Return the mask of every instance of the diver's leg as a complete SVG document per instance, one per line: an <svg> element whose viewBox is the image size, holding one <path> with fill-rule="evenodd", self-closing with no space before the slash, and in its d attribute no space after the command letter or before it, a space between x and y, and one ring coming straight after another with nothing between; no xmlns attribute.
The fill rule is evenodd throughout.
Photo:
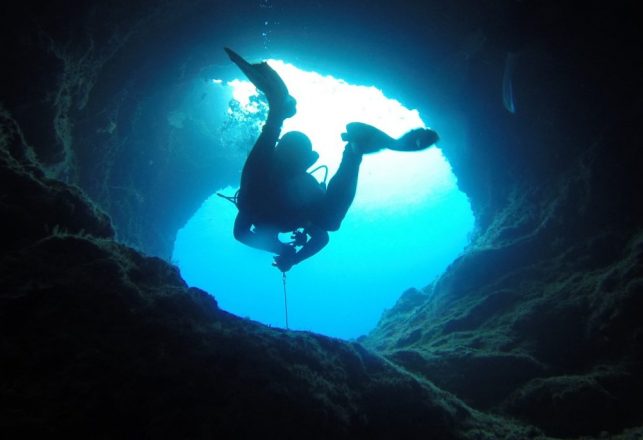
<svg viewBox="0 0 643 440"><path fill-rule="evenodd" d="M265 199L266 186L271 176L273 153L281 132L282 125L288 113L284 113L283 105L270 105L267 120L262 129L261 133L250 152L244 164L241 174L239 200L243 205L244 203L255 204L257 200Z"/></svg>
<svg viewBox="0 0 643 440"><path fill-rule="evenodd" d="M238 54L229 48L223 48L230 58L242 71L258 90L264 93L272 110L279 109L283 114L284 119L291 117L296 113L296 102L289 92L285 83L278 73L265 62L251 64Z"/></svg>
<svg viewBox="0 0 643 440"><path fill-rule="evenodd" d="M276 144L279 137L283 120L272 116L270 111L269 116L263 127L260 135L249 153L242 170L241 179L241 187L251 187L258 184L259 186L267 177L267 172L270 166L272 155Z"/></svg>
<svg viewBox="0 0 643 440"><path fill-rule="evenodd" d="M247 158L242 171L241 182L241 187L248 186L261 185L266 177L265 173L281 131L284 120L293 116L296 112L296 100L290 95L282 78L265 62L254 64L250 64L238 54L227 47L225 49L233 62L238 66L255 86L264 93L268 101L269 107L268 117L260 135Z"/></svg>
<svg viewBox="0 0 643 440"><path fill-rule="evenodd" d="M258 227L252 228L252 221L246 214L240 211L235 219L234 230L234 238L250 247L278 254L282 254L288 252L292 247L278 240L278 229L267 227Z"/></svg>
<svg viewBox="0 0 643 440"><path fill-rule="evenodd" d="M362 159L362 154L357 151L352 144L347 144L341 163L336 173L329 182L324 201L320 215L321 226L330 231L334 231L338 230L354 199L356 192L359 170Z"/></svg>

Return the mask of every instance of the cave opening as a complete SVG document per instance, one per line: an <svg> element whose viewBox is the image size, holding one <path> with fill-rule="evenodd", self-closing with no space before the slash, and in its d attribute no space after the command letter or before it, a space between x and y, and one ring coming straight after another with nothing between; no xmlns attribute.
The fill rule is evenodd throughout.
<svg viewBox="0 0 643 440"><path fill-rule="evenodd" d="M462 251L468 243L474 220L468 197L458 189L456 178L439 145L421 152L405 153L385 151L366 156L362 165L356 198L340 230L331 234L331 242L321 253L297 265L288 274L288 304L290 329L311 331L340 338L355 338L368 332L377 324L383 310L392 307L402 292L411 287L422 288L440 274ZM213 192L177 234L172 259L179 267L185 282L214 294L222 309L276 327L285 327L282 282L280 271L271 266L272 255L243 246L234 240L231 232L237 208L215 193L235 194L238 177L229 186ZM355 85L329 75L303 70L283 61L269 60L270 65L282 76L298 102L298 114L284 123L283 132L298 130L308 134L321 157L314 166L327 165L331 177L340 163L343 144L339 136L349 121L361 121L377 126L394 137L414 128L431 125L431 116L425 122L418 112L385 95L382 87ZM231 80L212 79L198 88L208 93L196 93L201 110L208 108L221 147L229 148L231 156L244 158L266 117L267 105L251 84L238 76ZM170 123L182 126L187 110L179 108L168 116ZM438 131L458 131L453 127L433 127ZM242 163L237 160L227 164L240 169ZM323 171L314 175L323 180ZM182 105L194 105L189 99ZM458 142L452 138L441 142Z"/></svg>

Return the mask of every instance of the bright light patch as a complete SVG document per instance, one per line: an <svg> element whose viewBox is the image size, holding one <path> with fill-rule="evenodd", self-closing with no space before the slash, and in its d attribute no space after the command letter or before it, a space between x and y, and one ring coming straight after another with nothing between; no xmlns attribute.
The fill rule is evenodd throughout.
<svg viewBox="0 0 643 440"><path fill-rule="evenodd" d="M249 82L236 79L231 81L226 84L231 87L233 92L233 98L243 107L247 110L253 110L250 104L250 96L257 96L257 91L255 87Z"/></svg>
<svg viewBox="0 0 643 440"><path fill-rule="evenodd" d="M459 254L467 242L473 219L468 201L458 189L450 166L437 147L420 152L408 153L385 151L365 156L361 168L356 198L340 230L331 234L330 244L319 254L294 267L288 275L290 327L348 338L366 333L375 325L383 310L392 306L406 288L425 286ZM232 228L236 209L223 199L214 196L207 200L177 237L174 255L187 282L213 293L223 309L272 325L284 326L281 274L271 266L272 255L243 246L232 238ZM344 146L340 136L348 122L355 121L369 123L396 137L411 129L426 126L417 111L408 109L397 101L386 97L379 88L351 85L340 79L300 70L294 66L280 61L270 60L269 64L280 74L297 100L297 114L285 122L283 132L298 130L308 134L320 158L316 165L327 164L331 178L340 162ZM232 96L245 110L255 113L259 110L250 98L257 93L251 83L239 79L225 83L232 88ZM233 194L236 188L228 188L226 193Z"/></svg>
<svg viewBox="0 0 643 440"><path fill-rule="evenodd" d="M426 126L416 110L409 110L396 100L388 98L376 87L350 85L342 80L312 72L303 71L292 65L276 60L269 60L269 64L277 71L287 84L290 92L297 100L297 114L284 122L283 132L297 130L306 133L312 141L314 148L320 155L320 159L313 167L322 164L328 165L331 177L341 162L343 146L340 136L348 122L359 121L374 125L392 136L397 137L414 128ZM355 201L355 207L407 205L410 200L416 204L430 197L439 197L443 192L455 189L455 178L439 150L434 148L423 152L408 154L386 151L370 156L364 162L360 176L359 196ZM258 95L256 88L248 81L233 80L227 83L233 88L233 96L247 111L257 111L248 98ZM373 181L385 181L386 186L378 185Z"/></svg>

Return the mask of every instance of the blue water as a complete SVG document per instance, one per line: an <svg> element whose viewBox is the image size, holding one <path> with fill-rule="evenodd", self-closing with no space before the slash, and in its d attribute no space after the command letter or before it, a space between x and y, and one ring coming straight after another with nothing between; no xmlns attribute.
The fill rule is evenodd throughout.
<svg viewBox="0 0 643 440"><path fill-rule="evenodd" d="M365 156L362 164L356 198L340 230L330 234L330 244L318 254L294 267L287 275L288 316L290 329L311 331L342 338L355 338L366 333L375 326L384 309L392 307L402 292L411 287L424 288L453 261L467 244L474 220L468 200L457 188L457 180L440 149L434 147L422 152L406 153L387 151ZM271 254L249 248L234 240L231 229L237 212L234 204L212 194L177 235L173 257L187 283L212 293L224 310L273 326L285 327L285 306L281 272L273 267ZM319 162L328 165L332 174L338 165L343 147L339 138L343 125L354 119L373 124L396 136L411 128L427 125L416 111L404 108L400 103L385 97L381 91L372 87L351 87L342 81L305 72L278 63L274 65L298 100L298 115L288 121L283 130L300 130L308 133L321 157ZM237 119L254 123L251 109ZM229 186L220 191L232 195L237 189ZM218 82L212 87L225 87L225 83ZM228 89L226 96L236 95Z"/></svg>
<svg viewBox="0 0 643 440"><path fill-rule="evenodd" d="M378 212L356 209L350 212L339 231L332 233L329 245L319 254L293 268L287 277L289 324L291 329L306 330L343 338L354 338L366 333L376 324L383 310L392 306L403 291L410 287L424 287L448 265L463 249L473 224L473 219L467 198L456 189L402 209L383 209ZM231 232L237 208L213 194L178 233L173 257L186 281L213 294L222 308L233 313L274 326L285 327L285 313L281 273L271 266L272 258L269 254L249 248L235 241ZM232 194L234 190L229 188L223 191Z"/></svg>

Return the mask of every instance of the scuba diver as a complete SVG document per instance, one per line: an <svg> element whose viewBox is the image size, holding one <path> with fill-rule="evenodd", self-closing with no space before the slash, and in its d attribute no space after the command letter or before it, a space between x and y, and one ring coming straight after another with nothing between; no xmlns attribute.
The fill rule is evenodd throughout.
<svg viewBox="0 0 643 440"><path fill-rule="evenodd" d="M425 128L413 129L398 139L394 139L375 127L359 122L348 123L346 132L340 136L346 143L341 162L336 173L329 182L327 188L306 171L319 159L318 153L313 150L311 140L303 133L293 130L280 137L283 122L296 114L296 101L289 93L284 81L266 62L250 64L235 52L226 48L229 57L267 98L269 108L268 117L256 142L249 154L242 170L240 187L236 200L239 211L235 220L233 232L235 239L249 246L276 254L273 265L285 274L295 265L319 252L330 241L328 232L338 230L355 196L360 165L364 154L373 153L385 148L401 151L418 151L429 147L437 142L438 136L435 131ZM280 232L292 232L291 242L283 243L278 236Z"/></svg>

